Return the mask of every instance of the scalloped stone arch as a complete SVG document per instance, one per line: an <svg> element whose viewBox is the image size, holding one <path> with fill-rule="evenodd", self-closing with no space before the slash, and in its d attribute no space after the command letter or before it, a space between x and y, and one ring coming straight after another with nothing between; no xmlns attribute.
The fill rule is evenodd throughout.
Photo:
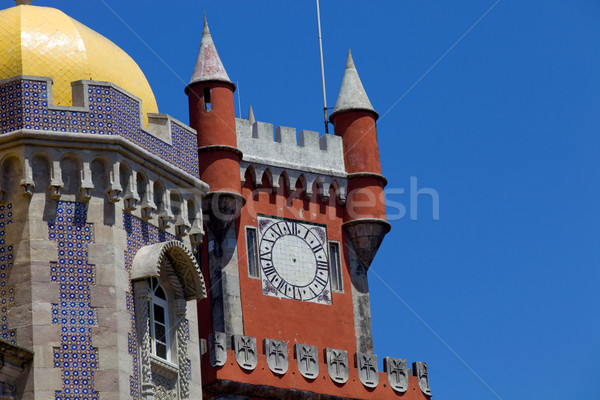
<svg viewBox="0 0 600 400"><path fill-rule="evenodd" d="M132 281L160 276L160 267L165 258L168 258L173 267L175 274L179 280L184 291L184 298L187 300L207 298L206 288L200 268L191 252L179 241L174 240L143 247L138 251L133 261L131 276Z"/></svg>

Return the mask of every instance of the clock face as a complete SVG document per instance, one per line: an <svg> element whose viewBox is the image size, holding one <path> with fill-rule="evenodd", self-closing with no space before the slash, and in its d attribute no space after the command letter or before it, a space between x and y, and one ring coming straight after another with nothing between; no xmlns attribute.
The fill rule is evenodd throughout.
<svg viewBox="0 0 600 400"><path fill-rule="evenodd" d="M307 224L300 221L279 219L271 217L258 216L259 260L261 268L263 287L263 294L283 298L314 302L325 304L331 304L330 293L329 270L326 227L319 225Z"/></svg>

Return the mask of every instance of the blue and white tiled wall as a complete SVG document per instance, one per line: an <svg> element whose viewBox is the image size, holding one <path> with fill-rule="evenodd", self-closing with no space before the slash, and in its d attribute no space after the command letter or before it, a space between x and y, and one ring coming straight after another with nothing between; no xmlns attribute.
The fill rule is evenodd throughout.
<svg viewBox="0 0 600 400"><path fill-rule="evenodd" d="M92 347L92 327L97 326L97 314L90 302L90 291L95 282L95 266L88 264L88 245L94 241L94 230L92 224L87 223L87 204L83 203L58 201L57 206L56 217L48 222L49 240L57 242L58 252L58 262L50 262L51 281L58 284L59 302L52 305L52 324L60 327L60 347L54 349L54 367L61 369L63 389L56 392L56 400L98 400L98 395L94 390L94 371L97 367L98 359L98 350Z"/></svg>
<svg viewBox="0 0 600 400"><path fill-rule="evenodd" d="M0 85L0 135L22 129L56 132L65 132L120 136L171 164L194 176L198 176L197 143L195 133L187 128L174 122L171 124L172 146L151 135L140 128L140 103L136 100L110 86L90 85L87 93L89 104L87 111L74 111L51 109L48 103L48 86L46 81L20 80L6 81Z"/></svg>
<svg viewBox="0 0 600 400"><path fill-rule="evenodd" d="M16 344L16 331L13 329L9 329L7 317L8 311L14 304L14 288L8 286L8 280L13 267L13 261L14 257L13 250L13 244L7 243L6 234L6 227L13 222L13 213L12 204L9 203L4 205L0 205L0 322L1 326L0 331L0 335L1 339L12 344Z"/></svg>

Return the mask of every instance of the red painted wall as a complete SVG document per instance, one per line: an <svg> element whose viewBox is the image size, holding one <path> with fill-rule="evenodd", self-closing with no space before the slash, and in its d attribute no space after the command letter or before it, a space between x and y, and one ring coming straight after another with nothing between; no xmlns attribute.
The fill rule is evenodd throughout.
<svg viewBox="0 0 600 400"><path fill-rule="evenodd" d="M276 375L268 368L265 355L259 353L257 368L251 372L242 370L238 365L233 351L228 351L227 364L219 368L203 368L203 384L207 385L218 380L243 382L253 385L270 385L285 388L292 388L315 393L333 395L341 397L364 399L376 399L429 400L419 388L417 378L409 375L409 387L407 391L401 394L394 391L389 385L386 372L379 372L379 383L377 387L372 389L365 387L360 381L357 370L350 361L349 378L345 384L339 384L332 381L329 377L322 353L319 353L319 376L313 380L306 379L299 372L296 361L293 357L293 349L289 345L289 369L285 375ZM209 364L208 353L202 359L203 365ZM251 397L255 399L264 399L261 397Z"/></svg>
<svg viewBox="0 0 600 400"><path fill-rule="evenodd" d="M346 266L346 261L343 256L342 263L344 293L332 292L332 305L326 305L262 295L262 280L249 277L246 250L245 226L257 227L257 214L262 214L299 220L326 225L328 240L342 242L342 212L333 195L329 204L322 204L314 193L312 201L305 200L302 192L296 192L292 199L284 194L284 188L280 188L278 194L272 194L271 188L252 191L249 184L242 189L242 193L247 200L239 221L238 249L240 272L240 283L245 334L257 337L262 347L262 338L268 338L296 343L316 345L320 348L330 347L348 350L353 353L356 349L355 340L350 279Z"/></svg>

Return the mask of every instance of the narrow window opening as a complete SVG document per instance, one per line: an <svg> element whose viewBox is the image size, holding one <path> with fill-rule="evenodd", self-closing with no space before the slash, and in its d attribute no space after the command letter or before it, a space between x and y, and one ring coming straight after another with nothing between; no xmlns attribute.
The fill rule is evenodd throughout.
<svg viewBox="0 0 600 400"><path fill-rule="evenodd" d="M256 229L251 227L247 227L246 230L247 254L248 264L248 273L250 277L255 278L260 278L260 274L258 264L257 256L256 233Z"/></svg>
<svg viewBox="0 0 600 400"><path fill-rule="evenodd" d="M211 109L211 89L207 87L206 87L204 88L203 89L203 93L205 109L206 111L210 111Z"/></svg>
<svg viewBox="0 0 600 400"><path fill-rule="evenodd" d="M149 302L150 334L152 344L151 352L156 356L165 360L169 361L169 351L168 312L167 296L164 290L160 285L157 278L155 277L150 279L150 287L151 297Z"/></svg>
<svg viewBox="0 0 600 400"><path fill-rule="evenodd" d="M330 270L331 274L331 290L338 292L343 292L342 273L341 268L341 264L339 244L335 242L330 242L329 245Z"/></svg>

